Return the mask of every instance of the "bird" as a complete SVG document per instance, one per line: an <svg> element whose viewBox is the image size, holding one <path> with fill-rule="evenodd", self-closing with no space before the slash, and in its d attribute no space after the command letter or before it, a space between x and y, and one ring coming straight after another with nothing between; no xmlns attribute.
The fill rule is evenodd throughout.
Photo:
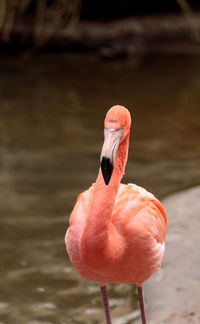
<svg viewBox="0 0 200 324"><path fill-rule="evenodd" d="M65 237L66 249L72 264L80 275L85 278L96 282L100 287L104 308L106 323L112 324L107 291L107 283L128 283L137 285L139 303L141 314L142 324L146 324L147 320L143 286L144 282L152 275L155 270L160 268L165 248L165 241L167 229L167 221L164 209L160 201L151 193L136 184L122 184L121 180L124 175L128 154L131 120L131 116L128 109L120 105L115 105L108 110L104 123L104 141L101 153L99 171L96 181L85 191L78 196L70 216L69 225Z"/></svg>

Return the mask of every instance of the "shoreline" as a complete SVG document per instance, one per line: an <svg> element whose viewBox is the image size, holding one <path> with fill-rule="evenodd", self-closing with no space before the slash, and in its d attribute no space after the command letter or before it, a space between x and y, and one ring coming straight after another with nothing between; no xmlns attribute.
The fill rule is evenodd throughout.
<svg viewBox="0 0 200 324"><path fill-rule="evenodd" d="M146 55L164 55L185 54L200 55L200 13L176 14L163 14L129 17L114 20L104 21L79 21L76 26L63 28L52 35L50 31L52 27L47 24L45 29L40 38L33 45L30 41L34 26L29 21L17 23L13 26L12 35L12 41L9 43L1 43L0 48L6 51L6 47L12 47L18 51L29 50L34 53L40 51L68 51L81 52L86 51L98 53L102 58L109 59L127 57L138 57Z"/></svg>
<svg viewBox="0 0 200 324"><path fill-rule="evenodd" d="M200 221L199 217L200 203L199 199L200 195L200 185L171 195L164 199L163 203L168 219L168 231L166 243L166 249L162 266L160 270L154 273L153 277L146 283L145 288L147 303L147 313L151 324L166 323L176 324L180 323L194 323L196 324L200 322L200 310L199 306L200 292L198 288L200 281L199 269L200 265L199 251L200 241Z"/></svg>

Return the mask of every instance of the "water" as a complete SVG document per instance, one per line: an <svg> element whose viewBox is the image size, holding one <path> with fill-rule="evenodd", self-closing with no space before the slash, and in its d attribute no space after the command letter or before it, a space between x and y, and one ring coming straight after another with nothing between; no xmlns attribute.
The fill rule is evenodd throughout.
<svg viewBox="0 0 200 324"><path fill-rule="evenodd" d="M99 290L95 283L87 281L79 277L71 266L65 252L64 235L68 225L68 218L78 193L89 187L96 179L103 136L103 121L106 110L115 103L126 105L132 112L133 122L129 158L123 183L133 182L145 187L161 198L171 193L200 183L200 147L199 143L200 125L200 61L198 57L150 58L136 65L134 61L112 62L104 62L93 56L83 55L43 55L26 62L22 59L0 59L0 68L0 193L0 324L31 324L104 323L103 312ZM136 309L135 288L131 285L110 285L109 292L112 303L112 314L115 319L126 315Z"/></svg>

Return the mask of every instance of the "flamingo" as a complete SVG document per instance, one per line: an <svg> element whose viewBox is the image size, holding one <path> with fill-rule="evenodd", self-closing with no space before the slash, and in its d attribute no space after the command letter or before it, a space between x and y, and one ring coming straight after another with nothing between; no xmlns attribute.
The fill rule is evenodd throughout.
<svg viewBox="0 0 200 324"><path fill-rule="evenodd" d="M103 302L106 320L106 324L111 324L111 317L110 313L106 287L107 283L131 283L136 284L137 288L142 321L143 324L147 323L143 289L143 283L151 276L155 269L160 268L165 248L165 241L167 226L167 222L165 212L161 204L157 198L143 188L134 184L125 185L120 183L123 176L128 155L129 140L131 121L129 110L122 106L116 105L109 109L106 115L104 123L104 142L101 153L99 173L96 181L90 188L79 195L70 217L70 225L66 233L65 238L66 248L71 262L81 276L87 279L97 282L100 286Z"/></svg>

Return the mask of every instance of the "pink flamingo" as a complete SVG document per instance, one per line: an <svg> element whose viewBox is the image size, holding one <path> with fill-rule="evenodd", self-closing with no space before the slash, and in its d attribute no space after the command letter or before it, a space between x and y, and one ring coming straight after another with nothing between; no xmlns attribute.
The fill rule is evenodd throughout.
<svg viewBox="0 0 200 324"><path fill-rule="evenodd" d="M143 286L144 281L151 276L155 269L160 268L162 258L164 253L167 224L166 216L163 208L160 202L150 193L144 189L134 184L119 184L124 173L128 152L131 118L129 111L125 108L117 105L112 107L107 113L105 120L104 141L100 159L101 163L97 179L95 183L87 190L78 196L77 201L70 216L70 225L65 236L66 248L72 263L79 273L85 278L95 281L100 285L103 300L106 319L107 324L111 324L111 319L106 289L106 283L132 283L137 285L139 302L141 311L142 323L146 324L146 313L144 301Z"/></svg>

